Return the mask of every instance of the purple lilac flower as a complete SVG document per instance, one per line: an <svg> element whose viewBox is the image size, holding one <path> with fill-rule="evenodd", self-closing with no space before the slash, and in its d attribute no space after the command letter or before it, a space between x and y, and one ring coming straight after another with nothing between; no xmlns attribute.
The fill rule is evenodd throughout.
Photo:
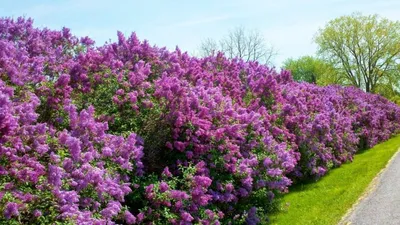
<svg viewBox="0 0 400 225"><path fill-rule="evenodd" d="M3 215L4 215L6 219L11 219L11 217L16 216L18 216L19 215L18 204L14 202L10 202L6 203L6 204L4 208Z"/></svg>
<svg viewBox="0 0 400 225"><path fill-rule="evenodd" d="M129 212L130 211L125 211L124 215L126 223L130 225L131 224L135 224L136 222L136 217Z"/></svg>

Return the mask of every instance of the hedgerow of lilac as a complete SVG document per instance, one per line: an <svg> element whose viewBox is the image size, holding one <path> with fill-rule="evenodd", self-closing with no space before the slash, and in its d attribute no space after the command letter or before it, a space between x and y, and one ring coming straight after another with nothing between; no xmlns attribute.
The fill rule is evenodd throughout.
<svg viewBox="0 0 400 225"><path fill-rule="evenodd" d="M32 19L19 19L2 18L0 24L0 221L12 224L70 223L79 224L259 224L259 214L268 214L276 193L286 193L292 183L304 179L321 177L331 169L352 160L357 150L371 147L399 132L400 108L381 96L366 93L356 88L335 86L322 87L293 81L288 71L278 71L255 62L244 62L239 59L228 60L222 53L204 58L192 57L178 49L171 51L140 41L134 33L127 38L121 32L117 33L118 41L98 46L88 37L78 38L72 35L67 27L58 31L34 28Z"/></svg>

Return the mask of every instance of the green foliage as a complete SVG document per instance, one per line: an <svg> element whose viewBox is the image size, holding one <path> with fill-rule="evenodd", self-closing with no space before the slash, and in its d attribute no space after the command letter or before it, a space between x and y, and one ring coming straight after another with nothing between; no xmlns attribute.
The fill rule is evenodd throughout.
<svg viewBox="0 0 400 225"><path fill-rule="evenodd" d="M304 56L297 59L290 58L284 62L283 68L291 71L294 80L299 81L304 81L310 83L315 83L320 85L337 84L344 84L341 76L339 71L335 69L333 65L321 59L315 57L309 56Z"/></svg>
<svg viewBox="0 0 400 225"><path fill-rule="evenodd" d="M349 16L343 16L330 21L324 28L319 30L315 39L318 46L319 54L327 60L333 63L335 67L343 74L343 77L347 82L368 92L377 92L377 89L380 84L393 84L392 81L397 79L399 70L398 65L400 58L400 22L396 22L374 15L364 16L359 13L355 13Z"/></svg>

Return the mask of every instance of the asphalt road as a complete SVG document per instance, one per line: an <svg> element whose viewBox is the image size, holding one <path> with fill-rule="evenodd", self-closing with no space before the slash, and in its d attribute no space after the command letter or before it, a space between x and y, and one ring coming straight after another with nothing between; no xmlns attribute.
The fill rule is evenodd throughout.
<svg viewBox="0 0 400 225"><path fill-rule="evenodd" d="M357 204L352 212L343 220L341 224L362 225L400 225L400 153L398 153L385 170L378 178L375 186L370 193Z"/></svg>

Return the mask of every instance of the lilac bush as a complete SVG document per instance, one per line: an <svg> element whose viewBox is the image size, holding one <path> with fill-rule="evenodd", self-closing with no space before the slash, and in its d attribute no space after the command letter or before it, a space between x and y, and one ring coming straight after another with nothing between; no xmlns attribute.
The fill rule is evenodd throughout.
<svg viewBox="0 0 400 225"><path fill-rule="evenodd" d="M32 19L19 19L2 18L0 22L0 209L0 221L12 224L68 223L77 224L259 224L259 215L267 214L277 193L286 193L291 184L305 179L321 177L331 169L351 160L358 150L370 147L398 133L400 128L400 108L379 95L368 94L356 88L335 86L322 87L293 81L288 71L277 71L254 62L246 63L237 59L229 60L220 53L212 57L200 58L192 57L178 49L172 52L140 41L134 33L128 38L119 32L117 41L98 46L89 37L77 38L66 27L59 31L34 28Z"/></svg>

